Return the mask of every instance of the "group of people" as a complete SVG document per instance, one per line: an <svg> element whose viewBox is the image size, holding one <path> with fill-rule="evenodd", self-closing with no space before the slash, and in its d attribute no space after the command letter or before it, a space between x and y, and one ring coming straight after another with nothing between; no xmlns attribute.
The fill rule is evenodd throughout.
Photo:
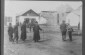
<svg viewBox="0 0 85 55"><path fill-rule="evenodd" d="M11 23L9 23L8 32L9 37L9 41L12 42L16 41L17 44L18 42L18 37L19 39L18 32L18 28L19 24L17 22L16 24L13 28ZM13 36L13 34L14 34L14 35Z"/></svg>
<svg viewBox="0 0 85 55"><path fill-rule="evenodd" d="M13 28L11 23L10 22L8 29L9 41L18 43L19 37L19 30L18 32L19 23L15 23L17 24L13 27L15 28ZM68 33L70 41L72 41L72 34L73 30L71 26L70 25L70 24L67 25L64 20L60 26L60 28L62 35L62 40L65 41L66 39L66 33ZM32 26L31 24L31 29L29 26L30 30L31 30L32 27L33 30L33 38L34 42L38 42L40 39L40 34L39 30L42 30L38 24L38 22L36 20L33 24ZM21 38L19 38L23 41L25 41L27 37L26 31L27 25L26 21L25 20L21 26L20 25L21 29ZM13 34L14 34L14 35L13 36Z"/></svg>
<svg viewBox="0 0 85 55"><path fill-rule="evenodd" d="M60 28L62 35L62 40L65 41L66 41L66 35L68 32L68 35L71 42L72 40L72 35L73 29L69 23L68 25L64 22L66 21L62 21L62 25L61 23Z"/></svg>
<svg viewBox="0 0 85 55"><path fill-rule="evenodd" d="M8 28L9 40L9 41L18 43L19 35L18 36L19 30L18 32L19 23L15 23L17 24L13 27L15 28L13 28L11 23L10 23ZM38 22L36 20L33 25L31 27L33 30L33 38L34 42L38 42L40 39L40 34L39 30L42 30L38 24ZM25 41L27 37L26 31L27 25L26 21L25 20L21 26L21 38L19 38L23 41ZM13 34L14 34L14 35L13 36Z"/></svg>

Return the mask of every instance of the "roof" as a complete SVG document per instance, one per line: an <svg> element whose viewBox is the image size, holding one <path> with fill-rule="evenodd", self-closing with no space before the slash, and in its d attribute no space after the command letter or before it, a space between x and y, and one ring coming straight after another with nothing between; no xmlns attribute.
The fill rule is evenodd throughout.
<svg viewBox="0 0 85 55"><path fill-rule="evenodd" d="M34 11L31 9L27 11L20 16L28 16L26 15L33 16L39 16L39 14L38 14Z"/></svg>
<svg viewBox="0 0 85 55"><path fill-rule="evenodd" d="M76 15L80 15L80 12L82 12L81 9L82 11L82 6L79 7L75 10L72 12L75 13Z"/></svg>
<svg viewBox="0 0 85 55"><path fill-rule="evenodd" d="M58 12L56 11L40 11L42 12L53 13Z"/></svg>
<svg viewBox="0 0 85 55"><path fill-rule="evenodd" d="M79 6L76 10L74 10L68 14L68 15L73 13L78 16L80 16L80 11L82 7L83 6Z"/></svg>

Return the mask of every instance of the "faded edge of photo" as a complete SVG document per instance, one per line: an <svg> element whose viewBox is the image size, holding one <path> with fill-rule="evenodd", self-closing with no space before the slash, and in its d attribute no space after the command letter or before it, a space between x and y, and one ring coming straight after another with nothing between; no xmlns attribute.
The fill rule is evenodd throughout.
<svg viewBox="0 0 85 55"><path fill-rule="evenodd" d="M4 55L4 50L3 49L4 49L4 45L3 44L4 44L4 0L1 0L1 43L2 44L1 47L2 49L1 49L1 55ZM85 31L84 31L84 28L85 28L84 23L85 23L84 20L85 15L83 15L82 21L83 21L82 24L83 25L82 28L83 30L82 30L82 36L83 38L82 38L82 55L85 55L85 52L84 52L85 51L85 47L84 46L85 46L84 42L85 40L84 39L85 38L84 36L85 36ZM83 12L82 12L84 14L85 11L84 11L84 4L83 4ZM49 0L49 1L52 1L52 0ZM28 0L29 2L30 0ZM35 0L35 1L37 1ZM16 1L16 0L15 0ZM19 0L20 1L20 0ZM22 0L21 1L22 1ZM27 0L26 1L27 1ZM33 0L34 1L34 0ZM39 1L39 0L38 0ZM44 0L43 0L44 1ZM57 1L57 0L56 1ZM70 1L70 0L69 0ZM79 1L79 0L78 0ZM82 3L83 3L83 2Z"/></svg>
<svg viewBox="0 0 85 55"><path fill-rule="evenodd" d="M1 35L0 40L1 44L0 42L1 47L0 45L1 49L0 54L3 55L4 55L4 0L1 0L1 20L0 21L1 21L0 25L1 29Z"/></svg>

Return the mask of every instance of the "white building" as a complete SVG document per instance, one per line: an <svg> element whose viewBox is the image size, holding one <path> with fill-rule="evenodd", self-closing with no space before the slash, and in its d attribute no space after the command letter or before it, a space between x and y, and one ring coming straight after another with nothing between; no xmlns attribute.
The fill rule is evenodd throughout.
<svg viewBox="0 0 85 55"><path fill-rule="evenodd" d="M32 19L36 19L34 20L39 21L39 14L38 14L31 9L27 11L21 15L17 18L19 22L24 23L22 22L26 19L29 19L31 22Z"/></svg>
<svg viewBox="0 0 85 55"><path fill-rule="evenodd" d="M80 7L68 14L66 18L67 23L69 23L73 26L78 26L79 22L80 24L80 28L82 31L82 6L80 6Z"/></svg>
<svg viewBox="0 0 85 55"><path fill-rule="evenodd" d="M16 17L7 16L5 17L4 18L4 26L9 26L9 22L10 23L14 26L16 23Z"/></svg>
<svg viewBox="0 0 85 55"><path fill-rule="evenodd" d="M41 17L44 17L46 19L46 23L47 25L51 25L52 26L53 25L54 26L58 25L57 20L57 12L55 11L42 11L41 13Z"/></svg>
<svg viewBox="0 0 85 55"><path fill-rule="evenodd" d="M66 22L66 16L73 10L71 6L70 8L70 6L66 4L67 5L63 5L59 6L57 10L59 15L59 24L61 24L64 19Z"/></svg>
<svg viewBox="0 0 85 55"><path fill-rule="evenodd" d="M40 24L42 24L46 23L46 19L42 17L39 16L41 15L35 12L31 9L21 15L17 18L19 21L19 22L24 23L22 22L26 19L29 19L31 22L33 18L34 19Z"/></svg>
<svg viewBox="0 0 85 55"><path fill-rule="evenodd" d="M66 18L67 18L66 21L68 23L72 26L78 26L79 20L79 16L75 14L72 12L69 14L68 14Z"/></svg>

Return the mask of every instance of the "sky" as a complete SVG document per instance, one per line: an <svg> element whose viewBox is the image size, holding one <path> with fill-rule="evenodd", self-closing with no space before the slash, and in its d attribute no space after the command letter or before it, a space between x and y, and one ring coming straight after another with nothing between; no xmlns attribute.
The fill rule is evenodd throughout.
<svg viewBox="0 0 85 55"><path fill-rule="evenodd" d="M58 8L64 5L68 5L74 9L74 10L78 8L78 7L82 5L82 2L80 1L5 1L5 7L4 5L5 11L5 16L14 16L19 15L25 12L30 9L33 9L35 12L40 13L42 11L56 11L57 9Z"/></svg>

